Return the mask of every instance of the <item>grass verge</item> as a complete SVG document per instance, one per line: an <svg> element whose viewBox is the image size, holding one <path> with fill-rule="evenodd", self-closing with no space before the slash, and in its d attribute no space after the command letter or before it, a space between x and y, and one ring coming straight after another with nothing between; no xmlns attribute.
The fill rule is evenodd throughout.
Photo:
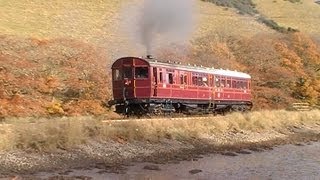
<svg viewBox="0 0 320 180"><path fill-rule="evenodd" d="M157 120L135 121L118 122L104 121L100 119L92 117L85 117L41 118L25 118L23 119L17 118L6 119L0 126L0 150L2 151L18 149L45 152L61 149L70 149L86 143L92 140L97 141L103 141L114 140L119 142L135 141L158 142L164 139L184 140L189 139L201 139L214 137L231 132L237 133L242 132L262 133L271 131L283 133L288 132L293 128L311 127L320 125L320 110L304 112L293 112L281 110L275 111L257 111L244 114L240 113L235 113L225 116L218 116L206 119L170 120Z"/></svg>

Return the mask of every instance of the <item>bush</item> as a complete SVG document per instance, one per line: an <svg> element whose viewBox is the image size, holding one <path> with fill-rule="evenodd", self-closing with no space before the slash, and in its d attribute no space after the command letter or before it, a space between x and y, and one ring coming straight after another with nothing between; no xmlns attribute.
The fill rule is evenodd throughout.
<svg viewBox="0 0 320 180"><path fill-rule="evenodd" d="M264 17L262 17L262 16L258 18L258 21L275 30L282 33L286 32L286 28L279 26L278 23L277 23L274 21L270 19L268 19Z"/></svg>
<svg viewBox="0 0 320 180"><path fill-rule="evenodd" d="M286 33L299 32L299 30L289 27L287 28L281 26L277 23L274 21L270 19L268 19L262 16L261 15L258 19L258 21L275 30L281 33Z"/></svg>
<svg viewBox="0 0 320 180"><path fill-rule="evenodd" d="M233 8L237 9L239 14L246 15L244 14L251 15L256 15L260 13L255 9L256 5L251 1L253 0L203 0L201 1L210 2L216 4L217 6L221 6L229 8ZM279 25L274 21L270 19L267 19L267 18L260 15L258 19L258 21L275 30L282 33L298 32L298 30L290 27L286 28ZM293 3L297 3L301 1L299 0L288 0ZM272 2L277 2L275 1L274 1Z"/></svg>
<svg viewBox="0 0 320 180"><path fill-rule="evenodd" d="M292 3L301 3L301 0L286 0L284 1L288 1Z"/></svg>
<svg viewBox="0 0 320 180"><path fill-rule="evenodd" d="M202 1L209 2L213 3L219 6L228 7L234 8L238 10L240 14L244 14L253 15L258 14L258 12L255 8L256 5L251 1L253 0L204 0Z"/></svg>
<svg viewBox="0 0 320 180"><path fill-rule="evenodd" d="M76 114L99 114L104 113L102 103L111 97L111 92L110 88L111 84L111 78L108 74L107 61L104 53L101 49L94 46L94 45L71 39L60 39L42 40L31 38L24 38L13 36L8 36L2 35L0 44L0 115L9 116L35 116L58 115L70 115L69 112ZM71 103L73 108L64 109L70 106ZM58 101L52 102L52 97Z"/></svg>

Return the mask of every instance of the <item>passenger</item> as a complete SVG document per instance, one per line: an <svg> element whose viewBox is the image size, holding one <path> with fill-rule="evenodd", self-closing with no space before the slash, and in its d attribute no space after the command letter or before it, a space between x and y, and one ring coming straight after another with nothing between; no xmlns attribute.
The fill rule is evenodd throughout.
<svg viewBox="0 0 320 180"><path fill-rule="evenodd" d="M203 82L203 86L208 87L208 86L206 82Z"/></svg>
<svg viewBox="0 0 320 180"><path fill-rule="evenodd" d="M204 76L202 79L202 86L208 87L207 80L206 76L205 78Z"/></svg>

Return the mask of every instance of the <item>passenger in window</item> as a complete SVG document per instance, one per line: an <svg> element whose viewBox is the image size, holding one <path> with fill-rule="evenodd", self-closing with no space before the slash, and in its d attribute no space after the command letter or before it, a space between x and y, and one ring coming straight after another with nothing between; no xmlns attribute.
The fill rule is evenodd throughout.
<svg viewBox="0 0 320 180"><path fill-rule="evenodd" d="M208 87L207 79L208 78L204 77L202 79L202 86Z"/></svg>
<svg viewBox="0 0 320 180"><path fill-rule="evenodd" d="M220 87L220 81L217 77L215 80L216 81L215 86L216 87Z"/></svg>
<svg viewBox="0 0 320 180"><path fill-rule="evenodd" d="M200 77L199 77L197 82L197 86L203 86L202 78Z"/></svg>

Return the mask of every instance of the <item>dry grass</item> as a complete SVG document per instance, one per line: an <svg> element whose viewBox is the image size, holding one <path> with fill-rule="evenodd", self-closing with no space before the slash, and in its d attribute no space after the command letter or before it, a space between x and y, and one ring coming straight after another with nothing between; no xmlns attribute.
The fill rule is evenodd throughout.
<svg viewBox="0 0 320 180"><path fill-rule="evenodd" d="M23 0L19 1L11 0L0 0L0 34L17 36L30 38L29 37L41 39L50 39L63 38L80 40L87 43L91 43L109 50L107 53L111 56L116 49L111 49L109 48L123 44L123 34L119 33L120 31L119 21L122 5L130 1L113 0L101 1L102 0L83 1L71 0L67 1L61 0L52 1L32 0Z"/></svg>
<svg viewBox="0 0 320 180"><path fill-rule="evenodd" d="M160 120L140 121L116 122L104 122L97 118L91 117L81 117L41 119L30 118L18 119L12 118L7 120L0 125L0 150L9 150L18 149L44 151L49 151L59 149L67 149L76 147L78 145L87 143L91 140L100 141L104 141L113 140L121 142L132 141L142 141L157 142L162 139L173 139L180 140L191 139L200 139L204 137L217 136L227 133L248 132L256 133L273 131L278 132L284 132L293 127L306 127L319 125L320 115L320 110L304 112L292 112L281 110L276 111L262 111L252 112L247 114L235 113L225 116L219 116L206 119L180 120Z"/></svg>
<svg viewBox="0 0 320 180"><path fill-rule="evenodd" d="M121 5L121 1L117 0L99 1L101 0L85 1L79 1L73 0L67 1L59 0L55 1L29 0L13 1L15 0L1 0L0 3L1 4L0 9L1 14L0 19L0 31L5 34L17 35L30 37L45 38L70 37L83 40L95 41L102 35L107 35L112 36L115 31L111 28L104 28L114 24L119 9Z"/></svg>
<svg viewBox="0 0 320 180"><path fill-rule="evenodd" d="M278 0L274 1L258 0L253 0L257 5L257 10L261 13L265 15L269 18L274 20L281 26L294 28L306 33L320 35L320 28L319 30L320 22L319 18L320 16L320 6L311 0L305 1L301 1L301 3L292 3L288 1Z"/></svg>
<svg viewBox="0 0 320 180"><path fill-rule="evenodd" d="M23 0L19 1L9 0L0 0L0 34L14 35L26 37L43 38L47 39L56 38L67 38L80 39L106 48L112 56L119 56L125 53L137 53L136 56L143 52L137 44L128 40L130 35L126 34L124 28L130 29L131 25L125 26L122 23L127 21L124 18L126 13L135 16L135 13L128 12L132 6L140 6L143 1L138 0L130 1L113 0L103 1L98 0L88 1L78 1L74 0L66 1L61 0L44 2L40 0ZM238 14L236 10L232 8L219 7L212 3L197 0L197 5L196 12L197 20L194 37L204 36L210 33L223 33L231 35L253 36L258 33L274 32L262 24L257 22L254 17ZM285 26L289 26L304 31L319 34L319 20L320 6L310 1L305 1L301 4L284 1L278 1L275 3L268 1L255 0L258 9L261 13Z"/></svg>
<svg viewBox="0 0 320 180"><path fill-rule="evenodd" d="M0 34L14 35L26 37L43 38L47 39L56 38L69 38L78 39L105 47L107 49L118 47L111 50L120 53L125 53L137 51L141 53L144 52L137 48L137 44L127 40L131 38L122 28L131 28L132 25L124 25L126 14L131 14L131 16L136 16L136 12L131 13L132 6L140 6L142 1L137 0L133 1L110 0L106 1L95 0L91 1L78 1L74 0L66 1L61 0L44 2L40 0L23 0L19 1L9 0L0 0ZM197 1L197 6L195 14L197 15L195 37L201 36L207 33L218 32L226 32L233 34L252 35L261 32L267 32L270 30L263 25L255 21L253 17L238 15L234 9L225 10L223 7L218 7L212 3Z"/></svg>
<svg viewBox="0 0 320 180"><path fill-rule="evenodd" d="M229 35L246 36L250 37L254 35L259 33L263 33L272 32L269 28L262 24L257 22L252 16L246 15L239 15L236 10L231 8L219 7L212 3L208 2L198 1L198 25L196 33L195 32L196 36L204 36L212 32L217 33L221 33Z"/></svg>
<svg viewBox="0 0 320 180"><path fill-rule="evenodd" d="M100 39L108 37L113 38L118 35L119 22L121 15L123 9L132 4L127 5L129 1L112 0L104 1L97 0L89 1L79 1L73 0L67 1L59 0L52 2L44 2L40 0L27 0L15 1L11 0L7 1L1 0L0 13L1 11L0 22L0 32L7 34L41 38L73 37L79 39L83 39L95 42ZM221 26L233 26L229 29L237 31L239 26L242 30L249 24L253 25L247 31L261 30L265 30L262 25L253 22L253 19L245 16L240 16L233 9L226 10L222 7L218 7L212 3L197 1L198 7L197 12L200 16L200 29L215 29ZM133 1L138 4L142 1Z"/></svg>
<svg viewBox="0 0 320 180"><path fill-rule="evenodd" d="M78 1L74 0L66 1L61 0L44 2L40 0L23 0L19 1L9 0L0 0L0 33L2 34L36 38L43 39L62 38L79 39L105 48L109 56L113 58L128 54L140 56L144 51L141 46L138 46L132 35L127 34L125 29L131 29L134 22L137 18L133 18L133 22L129 21L127 26L123 24L128 21L125 17L129 15L135 17L137 12L129 12L136 7L140 6L143 1L139 0L129 1L114 0L102 1L98 0L88 1ZM256 21L254 17L238 14L236 10L232 8L219 7L212 3L197 0L195 31L193 37L195 38L212 33L221 33L229 35L253 36L258 33L274 33L271 29ZM319 32L318 28L319 24L318 17L320 7L310 1L302 4L283 1L276 2L255 0L259 11L273 19L281 25L288 26L309 32ZM300 17L304 18L303 22Z"/></svg>

